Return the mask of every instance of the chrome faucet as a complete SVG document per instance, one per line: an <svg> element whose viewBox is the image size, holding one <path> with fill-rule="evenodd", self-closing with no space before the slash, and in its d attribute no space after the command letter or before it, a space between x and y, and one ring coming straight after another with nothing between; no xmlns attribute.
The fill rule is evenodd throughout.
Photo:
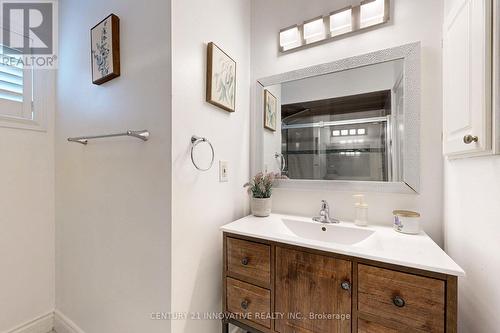
<svg viewBox="0 0 500 333"><path fill-rule="evenodd" d="M330 217L330 211L328 202L326 200L322 200L321 203L321 208L319 212L319 216L317 217L313 217L313 221L327 224L331 223L335 223L336 224L341 222L337 219Z"/></svg>

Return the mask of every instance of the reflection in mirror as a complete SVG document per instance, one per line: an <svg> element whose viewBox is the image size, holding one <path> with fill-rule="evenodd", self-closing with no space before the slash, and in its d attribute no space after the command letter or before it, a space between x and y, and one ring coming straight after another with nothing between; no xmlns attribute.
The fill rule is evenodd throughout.
<svg viewBox="0 0 500 333"><path fill-rule="evenodd" d="M264 131L264 163L267 171L281 172L291 179L393 182L403 182L404 113L404 59L390 61L283 83L264 88L278 99L276 114L276 133L267 127Z"/></svg>

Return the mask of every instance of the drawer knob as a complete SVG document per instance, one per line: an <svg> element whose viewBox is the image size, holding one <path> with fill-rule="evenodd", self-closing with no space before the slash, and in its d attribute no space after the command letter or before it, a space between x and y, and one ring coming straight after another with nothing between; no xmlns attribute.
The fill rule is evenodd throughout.
<svg viewBox="0 0 500 333"><path fill-rule="evenodd" d="M465 135L463 140L465 144L477 143L479 139L477 136L467 135Z"/></svg>
<svg viewBox="0 0 500 333"><path fill-rule="evenodd" d="M343 281L341 284L341 288L344 290L349 291L351 289L351 285L349 281Z"/></svg>
<svg viewBox="0 0 500 333"><path fill-rule="evenodd" d="M245 310L247 310L249 306L249 301L247 300L245 300L241 302L241 308Z"/></svg>
<svg viewBox="0 0 500 333"><path fill-rule="evenodd" d="M395 306L400 307L400 308L405 306L405 300L399 296L395 296L393 299L393 302Z"/></svg>
<svg viewBox="0 0 500 333"><path fill-rule="evenodd" d="M241 260L241 264L245 266L249 264L249 258L246 257Z"/></svg>

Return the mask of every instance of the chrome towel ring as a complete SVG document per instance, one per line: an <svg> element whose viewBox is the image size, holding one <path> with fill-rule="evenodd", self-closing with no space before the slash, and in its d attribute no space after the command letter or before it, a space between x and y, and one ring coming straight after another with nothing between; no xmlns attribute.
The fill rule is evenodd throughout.
<svg viewBox="0 0 500 333"><path fill-rule="evenodd" d="M286 167L286 160L283 154L281 153L276 152L274 156L275 160L276 159L280 158L280 171L283 172L285 171Z"/></svg>
<svg viewBox="0 0 500 333"><path fill-rule="evenodd" d="M203 137L199 137L194 135L191 138L191 160L196 169L202 171L208 171L213 165L215 158L215 154L213 146L209 140ZM210 164L207 168L202 168L197 165L194 159L194 150L198 144L203 143L203 142L208 144L210 146L211 150L212 156Z"/></svg>

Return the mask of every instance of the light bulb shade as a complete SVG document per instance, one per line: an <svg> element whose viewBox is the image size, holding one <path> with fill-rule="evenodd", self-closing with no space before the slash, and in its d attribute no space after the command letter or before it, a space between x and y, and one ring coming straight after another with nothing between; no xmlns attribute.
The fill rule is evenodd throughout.
<svg viewBox="0 0 500 333"><path fill-rule="evenodd" d="M281 48L285 51L296 47L301 46L300 35L299 30L297 26L293 26L295 27L288 28L281 31L280 32L280 44Z"/></svg>
<svg viewBox="0 0 500 333"><path fill-rule="evenodd" d="M361 4L360 9L360 28L364 28L385 22L385 0L366 0Z"/></svg>
<svg viewBox="0 0 500 333"><path fill-rule="evenodd" d="M304 31L304 38L307 44L308 43L309 43L324 39L325 37L325 26L323 17L319 17L308 22L304 23L303 29Z"/></svg>
<svg viewBox="0 0 500 333"><path fill-rule="evenodd" d="M361 0L360 5L353 5L336 10L325 16L320 16L296 25L285 28L280 30L279 41L279 48L280 52L285 53L290 50L295 50L310 46L324 41L337 39L341 36L362 30L369 27L379 26L390 21L390 0Z"/></svg>
<svg viewBox="0 0 500 333"><path fill-rule="evenodd" d="M331 36L335 36L343 34L352 31L352 8L348 8L343 10L335 12L330 14L330 32Z"/></svg>

